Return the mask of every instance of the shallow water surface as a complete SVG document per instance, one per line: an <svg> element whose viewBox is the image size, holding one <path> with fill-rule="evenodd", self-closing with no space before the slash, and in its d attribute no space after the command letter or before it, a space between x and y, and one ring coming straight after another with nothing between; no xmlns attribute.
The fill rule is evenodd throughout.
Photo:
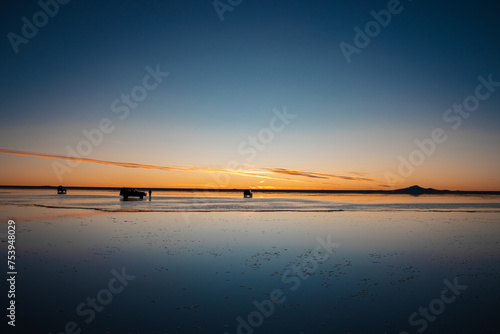
<svg viewBox="0 0 500 334"><path fill-rule="evenodd" d="M439 207L440 201L409 201L411 205L434 203L438 209L387 209L331 211L319 210L292 210L265 212L242 210L226 210L222 212L156 212L147 210L110 212L85 208L73 209L61 208L69 201L93 205L94 200L68 197L61 198L59 205L34 206L27 203L33 199L11 197L13 203L0 205L3 229L8 218L17 220L17 328L25 332L60 333L68 324L86 333L391 333L424 331L430 333L476 333L498 330L496 315L500 292L498 287L500 255L500 213L490 207L479 210L464 210L459 200ZM313 201L316 208L318 199L308 195L306 199L277 197L306 207L301 201ZM330 198L319 198L328 205L337 203ZM485 203L477 199L467 199L464 203ZM388 203L386 198L367 202ZM227 196L217 202L227 206ZM349 199L338 203L362 203ZM123 205L105 203L106 208ZM153 202L167 199L153 198Z"/></svg>

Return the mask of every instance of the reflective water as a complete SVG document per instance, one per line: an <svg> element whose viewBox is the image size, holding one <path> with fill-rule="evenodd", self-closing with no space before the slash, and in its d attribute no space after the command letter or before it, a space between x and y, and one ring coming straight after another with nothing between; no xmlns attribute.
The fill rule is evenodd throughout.
<svg viewBox="0 0 500 334"><path fill-rule="evenodd" d="M491 198L396 197L320 196L269 196L262 200L284 200L288 208L295 206L320 208L349 203L357 209L342 211L290 211L258 212L233 210L222 212L111 212L98 210L58 208L64 206L110 207L132 204L133 209L146 208L149 201L120 202L116 194L84 193L46 200L41 208L32 204L50 194L42 193L27 195L20 192L9 197L2 192L4 203L0 208L4 243L7 218L15 218L17 225L17 319L19 332L52 333L78 331L85 333L398 333L471 333L497 330L497 306L500 295L500 214ZM169 206L169 195L154 194L151 205ZM213 196L223 206L240 198L228 196ZM193 196L177 195L179 201L192 200ZM372 209L363 211L363 204Z"/></svg>
<svg viewBox="0 0 500 334"><path fill-rule="evenodd" d="M143 200L132 198L126 201L119 196L117 191L109 191L71 190L65 195L57 195L54 190L0 190L0 203L5 205L9 204L55 208L91 209L105 211L148 211L152 212L185 211L193 212L198 211L329 211L350 210L373 211L392 210L491 211L500 211L500 196L454 195L423 195L419 196L397 195L329 194L285 193L256 193L253 199L245 199L239 192L189 192L155 191L150 202L147 197Z"/></svg>

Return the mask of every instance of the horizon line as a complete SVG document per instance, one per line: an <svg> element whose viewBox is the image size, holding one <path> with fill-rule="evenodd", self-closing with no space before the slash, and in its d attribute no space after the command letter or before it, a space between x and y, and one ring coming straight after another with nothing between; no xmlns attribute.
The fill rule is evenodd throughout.
<svg viewBox="0 0 500 334"><path fill-rule="evenodd" d="M213 188L209 187L205 188L194 187L190 188L162 187L126 187L126 188L149 189L157 191L194 191L221 192L226 191L233 192L247 190L249 189L256 192L304 192L312 193L316 192L321 193L392 193L400 191L407 190L413 186L405 187L406 188L388 189L335 189L274 189L252 188ZM500 190L453 190L429 188L420 188L425 191L431 191L423 194L432 194L433 191L436 194L454 194L458 193L463 194L496 194L500 195ZM14 188L37 189L57 189L58 186L46 185L42 185L38 186L34 185L0 185L0 188ZM113 190L125 188L121 186L64 186L65 188L72 189Z"/></svg>

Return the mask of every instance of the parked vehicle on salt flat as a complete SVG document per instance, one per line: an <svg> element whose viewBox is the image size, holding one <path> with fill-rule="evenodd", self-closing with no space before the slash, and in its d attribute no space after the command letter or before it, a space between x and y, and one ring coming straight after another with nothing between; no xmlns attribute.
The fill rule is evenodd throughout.
<svg viewBox="0 0 500 334"><path fill-rule="evenodd" d="M145 195L146 197L146 192L140 191L136 190L138 189L130 188L122 188L120 192L120 195L124 197L122 198L127 201L128 197L138 197L142 200Z"/></svg>

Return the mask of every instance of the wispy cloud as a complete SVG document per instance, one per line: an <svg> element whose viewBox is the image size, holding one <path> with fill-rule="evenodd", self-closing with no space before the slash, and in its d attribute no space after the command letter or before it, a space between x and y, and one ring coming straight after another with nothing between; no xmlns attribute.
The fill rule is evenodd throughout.
<svg viewBox="0 0 500 334"><path fill-rule="evenodd" d="M359 181L365 181L370 182L375 180L367 178L361 177L357 177L337 175L328 174L303 171L286 169L284 168L264 168L272 173L276 173L296 176L300 176L312 178L320 178L324 179L335 178L346 180Z"/></svg>
<svg viewBox="0 0 500 334"><path fill-rule="evenodd" d="M157 166L144 164L130 163L118 162L114 162L103 160L75 157L69 157L57 155L45 154L29 152L10 150L0 149L0 153L25 156L29 156L47 158L67 160L86 162L95 163L106 165L111 165L132 168L157 169L167 170L172 171L189 171L190 167L168 166Z"/></svg>
<svg viewBox="0 0 500 334"><path fill-rule="evenodd" d="M326 174L282 168L256 168L245 171L240 169L236 170L228 169L206 168L187 166L179 166L175 165L167 166L163 166L125 162L119 162L77 157L70 157L58 155L37 153L12 150L0 149L0 153L16 155L65 160L77 161L130 168L134 168L160 170L176 172L220 173L226 173L235 175L293 182L324 184L329 184L323 181L315 182L317 181L295 179L275 176L269 174L278 174L299 177L303 177L326 180L331 179L337 179L370 182L375 180L356 176L349 176Z"/></svg>

